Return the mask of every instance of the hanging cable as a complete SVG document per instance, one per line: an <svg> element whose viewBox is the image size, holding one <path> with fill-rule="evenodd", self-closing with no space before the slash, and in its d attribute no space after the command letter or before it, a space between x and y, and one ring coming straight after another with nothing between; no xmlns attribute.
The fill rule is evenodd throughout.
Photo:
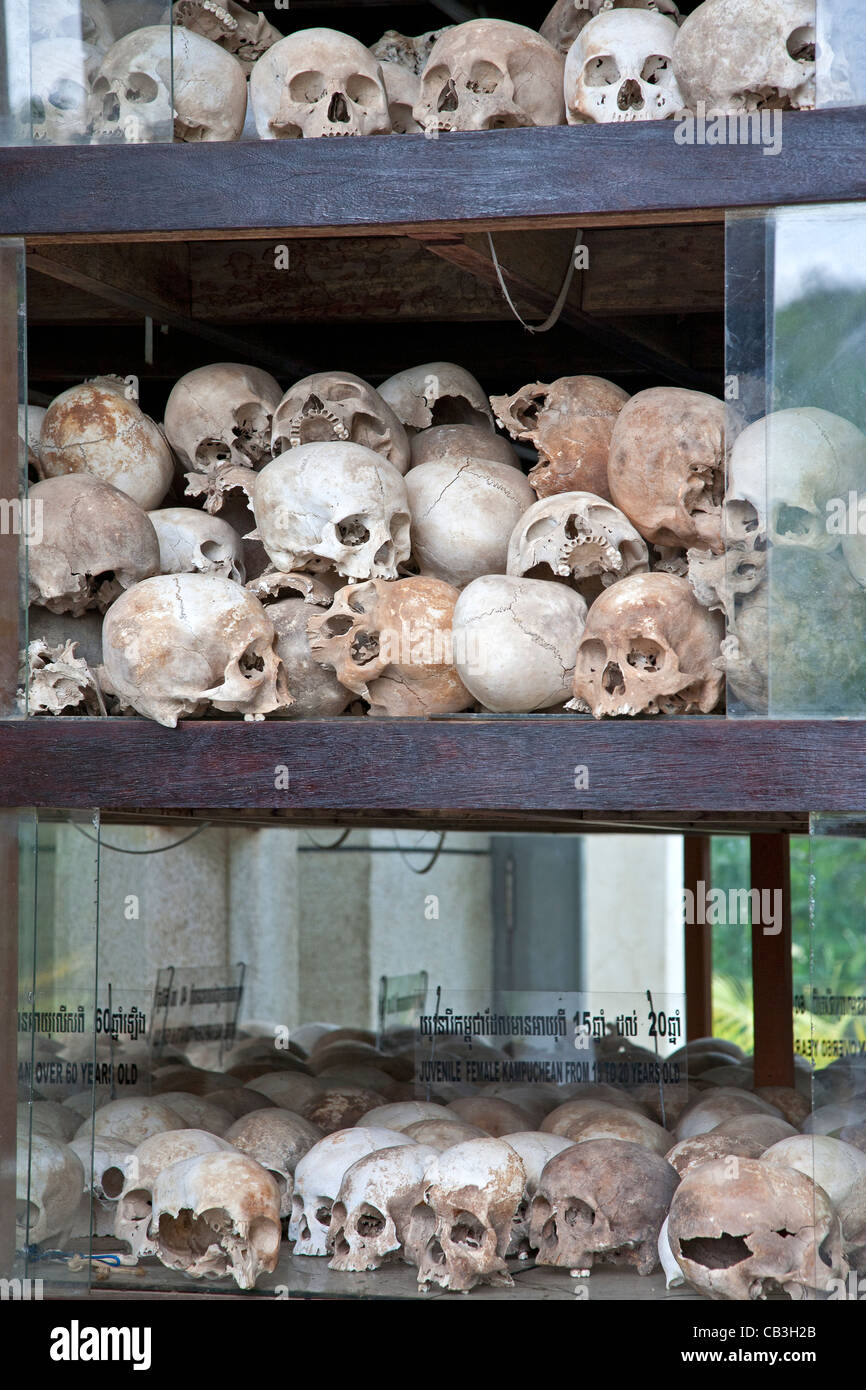
<svg viewBox="0 0 866 1390"><path fill-rule="evenodd" d="M317 850L332 850L341 846L346 840L351 832L351 826L340 834L334 842L324 845L318 842L308 829L304 828L304 834Z"/></svg>
<svg viewBox="0 0 866 1390"><path fill-rule="evenodd" d="M420 876L428 873L436 863L443 849L447 831L440 832L437 845L431 854L429 861L424 867L419 869L414 867L407 857L407 853L397 840L397 831L393 832L396 847L404 864L412 873ZM409 852L417 852L417 848L413 847Z"/></svg>
<svg viewBox="0 0 866 1390"><path fill-rule="evenodd" d="M130 849L112 845L97 837L90 834L75 822L71 820L67 822L87 839L93 843L98 844L100 848L114 852L133 855L146 855L162 853L182 846L210 827L212 823L206 822L179 840L167 845L152 849Z"/></svg>
<svg viewBox="0 0 866 1390"><path fill-rule="evenodd" d="M540 324L532 325L525 322L515 306L504 279L491 234L487 233L492 260L502 292L514 316L530 334L548 332L557 322L564 308L576 267L577 253L582 241L583 233L579 229L576 234L567 271L557 299L548 317Z"/></svg>

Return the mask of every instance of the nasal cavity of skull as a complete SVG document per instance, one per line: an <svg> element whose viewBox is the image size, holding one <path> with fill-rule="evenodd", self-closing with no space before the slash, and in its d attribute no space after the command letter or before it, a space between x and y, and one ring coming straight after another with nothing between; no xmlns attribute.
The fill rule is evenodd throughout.
<svg viewBox="0 0 866 1390"><path fill-rule="evenodd" d="M602 685L605 692L610 695L621 694L625 692L625 685L620 666L614 662L608 662L602 676Z"/></svg>
<svg viewBox="0 0 866 1390"><path fill-rule="evenodd" d="M437 111L441 113L444 112L453 112L457 110L458 104L458 99L455 85L452 79L449 78L441 89L437 103Z"/></svg>
<svg viewBox="0 0 866 1390"><path fill-rule="evenodd" d="M120 104L118 96L110 90L107 79L101 78L96 80L93 89L94 95L102 100L102 114L103 120L109 123L118 122L120 114Z"/></svg>
<svg viewBox="0 0 866 1390"><path fill-rule="evenodd" d="M639 81L632 79L627 79L620 87L617 97L617 105L620 110L641 110L644 106L644 100Z"/></svg>
<svg viewBox="0 0 866 1390"><path fill-rule="evenodd" d="M333 123L345 124L349 122L350 118L349 109L346 98L342 92L335 92L331 98L328 110L328 120Z"/></svg>
<svg viewBox="0 0 866 1390"><path fill-rule="evenodd" d="M782 536L807 536L815 527L815 517L806 510L790 506L783 505L779 508L776 518L776 532Z"/></svg>
<svg viewBox="0 0 866 1390"><path fill-rule="evenodd" d="M264 668L264 662L262 656L258 653L254 647L248 647L241 656L239 663L240 670L243 675L248 676L263 672Z"/></svg>
<svg viewBox="0 0 866 1390"><path fill-rule="evenodd" d="M288 85L289 96L294 103L314 105L324 96L326 89L326 80L323 74L317 71L306 71L293 76Z"/></svg>
<svg viewBox="0 0 866 1390"><path fill-rule="evenodd" d="M479 94L491 94L497 89L503 79L503 75L496 65L488 61L480 60L473 64L465 86L469 91Z"/></svg>
<svg viewBox="0 0 866 1390"><path fill-rule="evenodd" d="M686 1259L709 1269L723 1269L732 1267L750 1258L752 1253L743 1237L723 1232L719 1237L699 1237L679 1241L680 1254Z"/></svg>
<svg viewBox="0 0 866 1390"><path fill-rule="evenodd" d="M366 1206L357 1220L357 1233L363 1238L368 1238L380 1235L385 1227L385 1218L381 1213L371 1206Z"/></svg>
<svg viewBox="0 0 866 1390"><path fill-rule="evenodd" d="M630 666L639 670L654 671L658 669L663 652L658 645L646 639L635 639L627 655L627 661Z"/></svg>
<svg viewBox="0 0 866 1390"><path fill-rule="evenodd" d="M451 1241L455 1244L465 1245L469 1249L480 1249L484 1240L484 1227L471 1213L461 1212L452 1226L450 1234Z"/></svg>
<svg viewBox="0 0 866 1390"><path fill-rule="evenodd" d="M812 26L806 25L794 29L787 39L786 47L789 56L797 61L805 63L814 63L816 48L816 35L815 30Z"/></svg>
<svg viewBox="0 0 866 1390"><path fill-rule="evenodd" d="M32 97L30 103L30 119L37 124L44 124L46 120L46 115L45 106L39 97Z"/></svg>
<svg viewBox="0 0 866 1390"><path fill-rule="evenodd" d="M221 439L213 438L206 438L199 443L195 452L196 462L208 466L216 466L231 462L231 446Z"/></svg>
<svg viewBox="0 0 866 1390"><path fill-rule="evenodd" d="M370 532L358 516L349 517L338 523L336 528L340 544L350 548L356 548L367 542L370 538Z"/></svg>
<svg viewBox="0 0 866 1390"><path fill-rule="evenodd" d="M149 104L156 99L159 89L157 82L149 74L137 72L129 75L125 95L126 100L132 103Z"/></svg>
<svg viewBox="0 0 866 1390"><path fill-rule="evenodd" d="M583 79L584 85L588 87L606 87L612 85L620 80L621 74L618 64L612 54L591 58L584 68Z"/></svg>

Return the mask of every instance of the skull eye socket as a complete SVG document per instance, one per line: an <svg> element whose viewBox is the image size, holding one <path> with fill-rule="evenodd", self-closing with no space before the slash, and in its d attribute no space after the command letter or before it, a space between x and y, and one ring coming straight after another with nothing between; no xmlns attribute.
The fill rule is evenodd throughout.
<svg viewBox="0 0 866 1390"><path fill-rule="evenodd" d="M336 524L338 538L341 544L350 548L357 548L370 540L370 532L359 517L355 516L346 518Z"/></svg>
<svg viewBox="0 0 866 1390"><path fill-rule="evenodd" d="M582 80L584 85L588 87L603 87L612 85L620 80L621 73L617 63L612 55L604 55L590 59L584 67Z"/></svg>
<svg viewBox="0 0 866 1390"><path fill-rule="evenodd" d="M242 655L239 662L239 667L242 675L251 677L264 671L264 662L262 656L258 653L254 647L248 647Z"/></svg>
<svg viewBox="0 0 866 1390"><path fill-rule="evenodd" d="M101 1178L101 1184L104 1195L110 1199L119 1197L124 1183L124 1176L122 1170L114 1165L105 1169Z"/></svg>
<svg viewBox="0 0 866 1390"><path fill-rule="evenodd" d="M156 99L159 89L157 82L147 73L133 73L128 76L125 96L127 101L143 104L149 104Z"/></svg>
<svg viewBox="0 0 866 1390"><path fill-rule="evenodd" d="M644 63L641 73L641 79L649 84L656 85L667 73L670 65L668 59L662 55L650 55Z"/></svg>
<svg viewBox="0 0 866 1390"><path fill-rule="evenodd" d="M631 645L627 657L628 665L639 670L654 671L663 663L664 651L659 645L646 639L636 639Z"/></svg>
<svg viewBox="0 0 866 1390"><path fill-rule="evenodd" d="M316 1221L321 1225L326 1227L330 1225L332 1216L331 1206L323 1204L316 1209L315 1216Z"/></svg>
<svg viewBox="0 0 866 1390"><path fill-rule="evenodd" d="M65 78L59 81L49 94L48 99L51 105L57 109L67 111L80 108L86 100L87 92L83 86L71 79Z"/></svg>
<svg viewBox="0 0 866 1390"><path fill-rule="evenodd" d="M578 655L582 669L587 670L589 674L593 674L604 665L606 658L606 648L601 641L590 639L581 644Z"/></svg>
<svg viewBox="0 0 866 1390"><path fill-rule="evenodd" d="M807 25L799 27L792 31L787 40L786 46L789 56L799 62L808 63L814 63L815 59L816 38L815 29L811 26Z"/></svg>
<svg viewBox="0 0 866 1390"><path fill-rule="evenodd" d="M231 461L231 447L221 439L209 438L201 440L196 448L195 457L197 462L206 466L217 466Z"/></svg>
<svg viewBox="0 0 866 1390"><path fill-rule="evenodd" d="M576 1198L571 1200L564 1213L565 1224L573 1228L578 1222L590 1225L594 1223L596 1213L590 1205Z"/></svg>
<svg viewBox="0 0 866 1390"><path fill-rule="evenodd" d="M321 100L326 90L326 80L321 72L310 70L295 75L288 84L289 95L294 102L313 104Z"/></svg>
<svg viewBox="0 0 866 1390"><path fill-rule="evenodd" d="M354 625L351 619L347 617L337 616L326 619L322 625L321 630L326 639L344 636L351 631Z"/></svg>
<svg viewBox="0 0 866 1390"><path fill-rule="evenodd" d="M345 93L351 101L365 109L373 108L381 98L381 90L376 81L363 75L355 74L350 77L345 85Z"/></svg>
<svg viewBox="0 0 866 1390"><path fill-rule="evenodd" d="M357 1231L359 1236L363 1238L369 1238L377 1236L383 1232L386 1222L381 1212L369 1205L365 1205L360 1214L357 1221Z"/></svg>
<svg viewBox="0 0 866 1390"><path fill-rule="evenodd" d="M777 514L776 523L776 531L781 536L801 536L808 535L814 529L815 519L808 511L800 508L788 506L781 506Z"/></svg>
<svg viewBox="0 0 866 1390"><path fill-rule="evenodd" d="M466 85L469 90L477 93L490 94L496 91L503 79L504 75L496 65L488 61L480 60L473 64Z"/></svg>

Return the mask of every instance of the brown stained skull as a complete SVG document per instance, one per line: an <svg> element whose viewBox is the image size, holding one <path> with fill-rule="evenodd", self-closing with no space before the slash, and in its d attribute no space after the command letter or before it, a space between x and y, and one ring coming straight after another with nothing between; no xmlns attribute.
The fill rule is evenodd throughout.
<svg viewBox="0 0 866 1390"><path fill-rule="evenodd" d="M764 1150L764 1145L753 1137L733 1136L715 1130L707 1133L698 1134L678 1142L664 1155L668 1163L675 1168L681 1178L694 1168L702 1164L731 1155L741 1158L757 1159Z"/></svg>
<svg viewBox="0 0 866 1390"><path fill-rule="evenodd" d="M719 615L709 612L696 601L687 580L663 573L631 575L608 588L592 603L575 661L574 700L569 707L590 711L596 718L613 715L710 713L719 701L724 677L714 664L719 658L723 629Z"/></svg>
<svg viewBox="0 0 866 1390"><path fill-rule="evenodd" d="M539 461L529 474L529 480L539 499L567 491L588 491L609 501L608 459L614 422L629 398L628 393L605 379L589 376L561 377L549 385L539 383L529 384L511 396L494 396L490 398L497 420L513 439L530 443L539 453Z"/></svg>
<svg viewBox="0 0 866 1390"><path fill-rule="evenodd" d="M272 450L274 457L289 449L316 442L347 441L364 446L383 456L403 474L409 466L409 442L404 428L392 409L374 388L362 379L348 372L322 372L305 378L290 388L281 399L274 414L272 430Z"/></svg>
<svg viewBox="0 0 866 1390"><path fill-rule="evenodd" d="M623 406L612 431L608 478L612 501L625 513L648 542L677 548L703 547L722 554L722 500L724 488L725 452L724 443L725 403L706 394L677 387L659 387L640 392Z"/></svg>
<svg viewBox="0 0 866 1390"><path fill-rule="evenodd" d="M563 58L540 34L521 25L494 19L475 19L446 30L431 51L422 76L422 93L413 115L426 132L564 125Z"/></svg>
<svg viewBox="0 0 866 1390"><path fill-rule="evenodd" d="M825 1192L797 1170L752 1159L723 1158L694 1167L683 1179L671 1205L668 1232L672 1253L688 1282L709 1298L743 1300L766 1298L768 1294L781 1291L796 1299L829 1289L832 1280L845 1277L848 1267L843 1255L840 1222Z"/></svg>
<svg viewBox="0 0 866 1390"><path fill-rule="evenodd" d="M537 1249L536 1263L588 1271L598 1264L629 1265L642 1275L651 1274L658 1266L657 1238L679 1180L676 1172L661 1156L627 1140L593 1139L578 1143L552 1158L543 1169L530 1209L530 1244Z"/></svg>
<svg viewBox="0 0 866 1390"><path fill-rule="evenodd" d="M473 699L461 681L454 664L452 619L459 592L441 580L427 577L412 577L394 581L377 579L339 589L329 611L310 614L307 627L312 655L319 664L332 668L339 683L370 702L371 716L400 716L455 712L469 708Z"/></svg>

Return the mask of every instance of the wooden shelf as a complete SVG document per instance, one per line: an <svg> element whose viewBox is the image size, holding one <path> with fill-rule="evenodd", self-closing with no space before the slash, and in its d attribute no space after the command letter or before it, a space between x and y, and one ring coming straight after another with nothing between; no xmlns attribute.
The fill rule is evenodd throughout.
<svg viewBox="0 0 866 1390"><path fill-rule="evenodd" d="M238 143L0 149L0 236L25 236L41 241L59 238L183 240L198 237L349 235L371 232L460 231L723 220L725 209L866 199L866 119L860 109L784 113L782 152L769 157L760 146L677 146L672 121L447 134L436 140L415 136Z"/></svg>
<svg viewBox="0 0 866 1390"><path fill-rule="evenodd" d="M603 722L573 716L475 717L424 721L347 718L328 721L183 721L175 731L141 719L38 719L0 723L0 806L278 811L294 818L315 813L332 822L362 817L462 820L463 811L482 819L521 817L534 821L604 823L609 814L622 823L711 827L717 822L747 828L769 821L785 827L791 814L802 829L811 810L848 811L866 808L866 722L742 721L696 717ZM575 768L587 767L588 788L575 790ZM288 789L274 788L279 767L288 770Z"/></svg>

